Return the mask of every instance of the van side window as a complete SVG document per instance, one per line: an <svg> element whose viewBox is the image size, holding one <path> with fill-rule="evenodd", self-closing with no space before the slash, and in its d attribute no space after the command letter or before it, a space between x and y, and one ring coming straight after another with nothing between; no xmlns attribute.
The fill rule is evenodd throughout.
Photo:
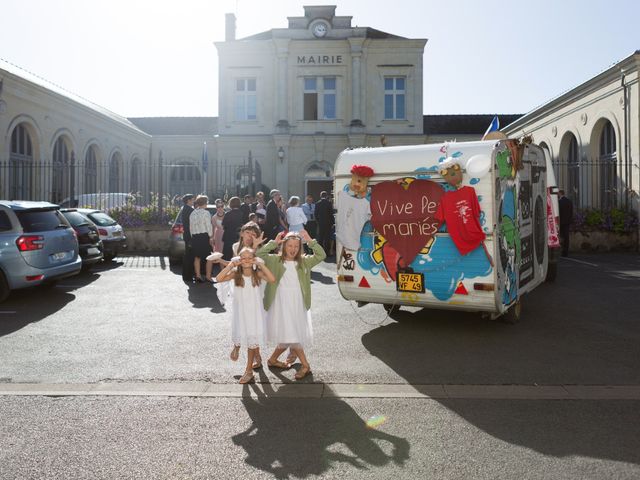
<svg viewBox="0 0 640 480"><path fill-rule="evenodd" d="M12 229L12 225L10 220L6 212L2 211L0 211L0 231L7 231Z"/></svg>

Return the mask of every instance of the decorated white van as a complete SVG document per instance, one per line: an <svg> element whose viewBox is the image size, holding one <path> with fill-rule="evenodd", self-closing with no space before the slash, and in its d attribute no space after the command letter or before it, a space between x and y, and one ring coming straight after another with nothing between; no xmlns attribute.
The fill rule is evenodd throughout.
<svg viewBox="0 0 640 480"><path fill-rule="evenodd" d="M352 149L343 151L336 160L334 194L336 210L336 259L339 290L345 299L365 303L380 303L389 311L404 305L409 306L481 312L493 318L501 317L513 323L521 318L521 297L544 281L548 264L546 161L542 149L530 143L513 140L489 140L476 142Z"/></svg>

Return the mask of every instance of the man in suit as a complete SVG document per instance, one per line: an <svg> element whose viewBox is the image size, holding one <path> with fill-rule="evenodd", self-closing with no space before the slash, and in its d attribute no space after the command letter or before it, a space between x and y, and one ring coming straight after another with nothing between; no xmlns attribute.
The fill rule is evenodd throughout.
<svg viewBox="0 0 640 480"><path fill-rule="evenodd" d="M559 190L559 218L560 228L561 254L562 256L567 257L569 252L570 232L570 228L573 218L573 205L571 200L565 196L564 190Z"/></svg>
<svg viewBox="0 0 640 480"><path fill-rule="evenodd" d="M333 207L332 203L328 199L329 195L326 191L322 191L320 195L320 199L315 206L315 216L317 228L317 241L323 248L328 255L329 255L331 244L331 235L334 222Z"/></svg>
<svg viewBox="0 0 640 480"><path fill-rule="evenodd" d="M251 196L247 194L248 195L244 195L243 199L243 203L240 207L241 212L242 210L242 224L244 224L248 222L250 213L256 211L252 209L252 201Z"/></svg>
<svg viewBox="0 0 640 480"><path fill-rule="evenodd" d="M192 283L194 279L194 259L191 244L191 236L189 219L190 215L194 210L193 206L195 198L193 194L186 194L182 196L183 205L180 216L183 228L183 238L185 245L185 252L183 258L182 278L185 283Z"/></svg>
<svg viewBox="0 0 640 480"><path fill-rule="evenodd" d="M266 217L264 227L265 236L269 240L274 240L280 230L280 215L279 208L277 204L281 197L280 191L276 189L272 189L270 192L270 200L266 207Z"/></svg>

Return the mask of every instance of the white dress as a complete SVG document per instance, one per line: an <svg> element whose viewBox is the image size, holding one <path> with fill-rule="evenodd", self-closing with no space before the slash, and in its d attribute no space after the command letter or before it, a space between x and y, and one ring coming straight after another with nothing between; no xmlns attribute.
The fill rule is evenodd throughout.
<svg viewBox="0 0 640 480"><path fill-rule="evenodd" d="M244 287L233 286L233 293L232 318L232 341L234 345L238 345L249 348L254 348L266 346L266 316L263 305L263 289L259 286L253 286L252 281L250 276L243 276L244 282ZM233 279L231 281L225 283L233 283Z"/></svg>
<svg viewBox="0 0 640 480"><path fill-rule="evenodd" d="M313 332L310 311L305 309L301 288L296 269L296 261L284 261L285 271L278 285L273 303L267 315L268 335L269 343L282 346L299 345L303 348L311 347L313 340Z"/></svg>

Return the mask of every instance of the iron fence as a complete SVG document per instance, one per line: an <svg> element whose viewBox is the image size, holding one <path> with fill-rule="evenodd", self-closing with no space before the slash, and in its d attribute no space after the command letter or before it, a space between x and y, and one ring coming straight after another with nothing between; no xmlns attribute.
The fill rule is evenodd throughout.
<svg viewBox="0 0 640 480"><path fill-rule="evenodd" d="M553 165L558 187L565 191L565 195L573 201L575 207L579 209L591 209L608 210L617 209L629 211L632 206L633 186L632 182L633 168L631 162L622 162L617 160L616 155L596 159L582 160L578 162L554 161Z"/></svg>

